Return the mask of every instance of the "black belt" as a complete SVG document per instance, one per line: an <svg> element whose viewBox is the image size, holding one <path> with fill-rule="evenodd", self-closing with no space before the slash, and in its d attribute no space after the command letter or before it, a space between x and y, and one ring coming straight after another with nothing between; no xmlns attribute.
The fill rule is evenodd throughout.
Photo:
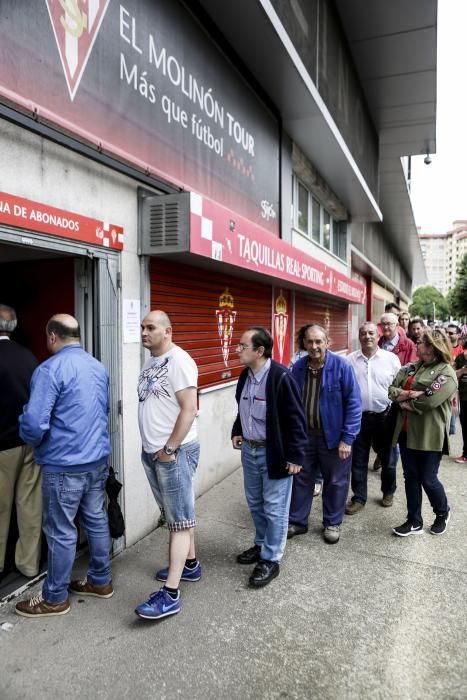
<svg viewBox="0 0 467 700"><path fill-rule="evenodd" d="M363 410L362 415L371 415L378 416L383 415L387 413L389 409L389 407L382 411L383 412L364 411Z"/></svg>
<svg viewBox="0 0 467 700"><path fill-rule="evenodd" d="M250 447L254 448L258 448L265 447L266 445L266 441L264 440L255 440L243 438L244 442L246 442Z"/></svg>

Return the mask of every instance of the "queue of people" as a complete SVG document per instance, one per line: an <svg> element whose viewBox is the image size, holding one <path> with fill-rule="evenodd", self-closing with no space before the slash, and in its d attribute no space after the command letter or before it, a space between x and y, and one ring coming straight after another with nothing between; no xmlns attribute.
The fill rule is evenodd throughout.
<svg viewBox="0 0 467 700"><path fill-rule="evenodd" d="M394 534L403 537L424 532L421 514L422 488L426 493L436 517L429 531L434 535L444 534L452 512L437 474L442 454L447 452L452 399L459 381L462 430L466 463L467 383L467 343L462 344L452 367L452 345L445 330L424 328L420 319L399 318L387 307L378 325L366 321L359 329L360 349L345 357L330 350L331 340L326 329L315 323L306 324L298 332L300 355L289 370L272 359L273 339L268 330L256 325L244 330L236 350L243 369L236 390L237 414L231 432L232 447L241 451L245 496L254 525L254 542L237 556L238 564L252 567L248 580L250 588L263 588L278 576L287 540L307 533L317 474L322 474L323 536L325 544L338 544L345 515L354 516L366 505L369 455L372 447L381 460L381 506L392 507L396 485L397 450L400 446L407 504L407 522L392 529ZM56 314L46 324L46 343L51 357L39 366L29 354L17 379L17 401L10 408L10 427L1 425L0 478L9 470L17 481L34 472L34 487L43 499L43 528L48 546L48 569L41 594L16 604L17 613L26 617L64 615L70 611L70 593L108 599L114 595L110 557L111 542L105 505L105 486L109 470L108 393L109 378L104 366L81 348L79 322L67 314ZM153 620L179 613L182 607L180 582L199 582L203 568L196 554L194 533L196 522L193 482L201 452L196 428L198 369L190 355L172 341L172 323L164 310L151 311L141 323L142 345L151 353L139 374L138 387L142 463L148 482L169 530L168 565L154 574L163 585L134 609L139 618ZM87 533L90 562L85 580L71 580L77 541L76 516ZM16 565L36 574L37 549L29 527L21 528ZM9 351L15 318L12 308L0 306L0 341L0 364ZM9 497L2 492L0 507L0 556L2 551ZM32 559L25 557L25 546Z"/></svg>

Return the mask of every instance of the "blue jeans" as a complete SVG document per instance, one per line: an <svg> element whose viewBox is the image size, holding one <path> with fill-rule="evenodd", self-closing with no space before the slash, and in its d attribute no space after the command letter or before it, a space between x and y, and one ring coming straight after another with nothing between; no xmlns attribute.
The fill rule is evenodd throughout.
<svg viewBox="0 0 467 700"><path fill-rule="evenodd" d="M96 585L105 585L111 581L110 553L111 541L104 495L109 466L105 465L89 471L66 471L58 473L47 472L43 473L42 487L43 499L43 529L48 543L48 571L43 586L43 599L52 604L64 602L68 597L68 588L76 553L77 531L74 520L77 515L87 535L90 559L87 577L90 582Z"/></svg>
<svg viewBox="0 0 467 700"><path fill-rule="evenodd" d="M415 450L407 447L407 437L405 433L401 433L399 440L404 477L408 511L407 520L414 525L423 525L421 510L422 504L422 486L425 491L435 514L443 516L450 512L444 488L437 476L442 453L440 452Z"/></svg>
<svg viewBox="0 0 467 700"><path fill-rule="evenodd" d="M343 522L346 499L349 487L351 468L351 456L343 460L339 459L338 448L328 450L323 435L309 435L305 456L305 460L302 470L293 477L293 486L289 518L289 523L307 527L313 499L313 491L316 471L320 470L323 476L323 489L322 493L323 513L323 523L324 527L339 525Z"/></svg>
<svg viewBox="0 0 467 700"><path fill-rule="evenodd" d="M451 414L449 431L449 435L455 435L456 433L456 414L455 416L452 412Z"/></svg>
<svg viewBox="0 0 467 700"><path fill-rule="evenodd" d="M261 547L260 558L269 561L279 562L283 555L287 539L288 521L288 515L292 486L292 477L286 477L278 479L269 479L266 461L266 447L257 448L251 447L243 440L241 448L245 495L255 527L255 544Z"/></svg>
<svg viewBox="0 0 467 700"><path fill-rule="evenodd" d="M196 526L193 480L198 464L200 449L198 441L191 441L180 446L176 454L175 459L167 462L153 459L153 454L142 452L142 460L145 471L155 499L167 523L169 531L178 531L192 528Z"/></svg>

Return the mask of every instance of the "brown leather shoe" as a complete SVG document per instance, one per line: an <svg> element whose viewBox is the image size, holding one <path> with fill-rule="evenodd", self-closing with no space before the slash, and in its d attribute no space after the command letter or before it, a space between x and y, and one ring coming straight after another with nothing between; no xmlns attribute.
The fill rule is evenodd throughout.
<svg viewBox="0 0 467 700"><path fill-rule="evenodd" d="M71 582L69 588L70 592L80 595L87 596L91 596L108 599L114 595L114 591L111 581L108 584L100 585L93 584L85 579L83 580L75 580Z"/></svg>
<svg viewBox="0 0 467 700"><path fill-rule="evenodd" d="M383 507L392 507L394 498L393 494L384 494L381 502Z"/></svg>
<svg viewBox="0 0 467 700"><path fill-rule="evenodd" d="M71 608L68 598L63 602L55 604L49 603L43 599L41 593L28 600L18 602L15 607L17 614L27 617L42 617L63 615L68 613Z"/></svg>
<svg viewBox="0 0 467 700"><path fill-rule="evenodd" d="M353 515L357 513L363 509L365 505L365 504L358 501L354 501L350 500L347 504L345 508L345 513L348 515Z"/></svg>

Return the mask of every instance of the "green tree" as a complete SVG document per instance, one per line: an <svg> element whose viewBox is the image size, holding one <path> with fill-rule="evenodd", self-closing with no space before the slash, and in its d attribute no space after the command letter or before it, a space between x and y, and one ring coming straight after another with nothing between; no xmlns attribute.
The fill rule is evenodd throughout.
<svg viewBox="0 0 467 700"><path fill-rule="evenodd" d="M434 317L438 319L447 319L449 315L449 309L447 301L438 289L432 286L427 285L422 287L417 288L413 294L412 303L409 307L409 312L411 316L419 316L426 319L433 319Z"/></svg>
<svg viewBox="0 0 467 700"><path fill-rule="evenodd" d="M459 320L464 320L467 316L467 254L465 254L462 261L459 266L457 273L455 286L449 291L448 300L450 304L450 311L452 316Z"/></svg>

